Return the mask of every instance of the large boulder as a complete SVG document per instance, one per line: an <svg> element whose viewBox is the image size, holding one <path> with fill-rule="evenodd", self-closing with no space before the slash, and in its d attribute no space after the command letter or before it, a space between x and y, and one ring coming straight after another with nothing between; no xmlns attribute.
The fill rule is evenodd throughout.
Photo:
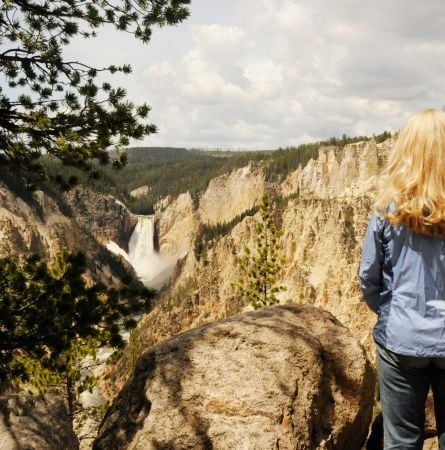
<svg viewBox="0 0 445 450"><path fill-rule="evenodd" d="M34 396L25 393L0 396L0 449L5 450L77 450L79 446L77 438L73 431L72 424L63 401L54 395Z"/></svg>
<svg viewBox="0 0 445 450"><path fill-rule="evenodd" d="M257 450L278 449L360 449L364 443L371 418L375 380L374 373L362 347L346 328L328 312L314 307L285 305L249 312L182 333L155 346L141 356L131 380L127 383L106 415L93 448L97 450L128 449L140 450L171 449Z"/></svg>

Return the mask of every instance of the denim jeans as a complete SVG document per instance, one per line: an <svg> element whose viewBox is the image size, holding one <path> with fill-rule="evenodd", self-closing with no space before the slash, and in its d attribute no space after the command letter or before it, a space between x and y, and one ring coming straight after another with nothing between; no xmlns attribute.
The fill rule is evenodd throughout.
<svg viewBox="0 0 445 450"><path fill-rule="evenodd" d="M429 388L431 385L434 398L436 423L439 439L440 450L445 450L445 358L434 358L416 357L396 354L377 344L377 358L379 374L380 392L380 398L382 407L384 434L384 450L422 450L424 440L425 404Z"/></svg>

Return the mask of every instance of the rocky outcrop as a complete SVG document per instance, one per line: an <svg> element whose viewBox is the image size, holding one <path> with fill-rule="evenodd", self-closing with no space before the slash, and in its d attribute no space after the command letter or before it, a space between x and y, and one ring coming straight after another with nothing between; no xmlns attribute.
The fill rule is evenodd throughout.
<svg viewBox="0 0 445 450"><path fill-rule="evenodd" d="M110 195L105 195L80 187L72 189L64 194L64 198L70 207L74 217L81 227L90 231L100 243L106 244L110 241L117 243L123 249L128 253L128 246L131 234L137 222L137 217L131 214L127 208L120 202Z"/></svg>
<svg viewBox="0 0 445 450"><path fill-rule="evenodd" d="M20 257L31 252L43 254L48 257L52 257L64 246L69 247L76 242L82 242L84 239L78 227L76 228L73 220L67 212L63 213L56 200L42 191L38 191L33 194L18 195L0 182L0 255L11 255Z"/></svg>
<svg viewBox="0 0 445 450"><path fill-rule="evenodd" d="M375 188L378 175L387 158L389 151L393 144L392 138L378 145L374 140L355 143L347 145L343 148L333 146L320 148L318 158L310 160L304 168L301 167L288 175L281 187L281 193L285 196L298 192L302 195L312 194L320 198L330 198L342 196L356 197L368 194Z"/></svg>
<svg viewBox="0 0 445 450"><path fill-rule="evenodd" d="M33 396L26 394L13 394L0 397L0 449L5 450L42 450L46 449L57 450L77 450L79 446L76 436L73 431L71 421L62 400L51 395L39 396Z"/></svg>
<svg viewBox="0 0 445 450"><path fill-rule="evenodd" d="M141 186L131 191L130 194L131 196L136 198L143 197L147 195L148 195L152 188L150 186L146 185L142 186Z"/></svg>
<svg viewBox="0 0 445 450"><path fill-rule="evenodd" d="M138 361L134 375L121 392L107 414L93 448L97 450L128 449L225 449L338 449L359 450L364 443L371 418L374 388L374 375L363 349L355 338L330 313L308 306L278 306L236 316L180 334L150 349Z"/></svg>
<svg viewBox="0 0 445 450"><path fill-rule="evenodd" d="M41 190L34 192L27 191L0 179L0 256L12 256L22 260L31 253L38 253L47 260L53 260L63 247L75 251L82 251L87 255L90 278L103 281L110 285L117 284L119 279L126 273L132 272L131 267L122 260L109 252L105 246L100 243L101 236L105 238L106 233L112 234L111 227L114 219L116 226L115 236L125 234L121 230L120 219L125 215L126 208L118 204L110 198L91 193L92 199L100 204L102 198L105 219L103 223L108 223L108 229L102 230L98 223L100 217L93 219L94 211L87 206L75 205L73 210L70 205L60 193L48 186L45 191ZM87 193L83 190L82 201L87 202ZM76 203L75 196L73 192L72 201ZM96 210L99 216L103 213ZM118 208L122 213L119 217ZM111 219L115 213L115 218ZM85 212L84 216L81 211Z"/></svg>
<svg viewBox="0 0 445 450"><path fill-rule="evenodd" d="M373 357L374 351L371 330L376 319L375 314L370 311L363 300L358 278L358 268L362 246L362 239L368 223L372 200L367 196L362 197L340 197L329 199L303 197L290 200L282 216L284 233L282 237L283 252L287 262L279 281L288 289L280 296L284 303L294 298L328 310L351 330L361 341Z"/></svg>
<svg viewBox="0 0 445 450"><path fill-rule="evenodd" d="M160 254L172 256L179 256L183 253L188 251L192 248L198 227L198 219L190 192L185 192L173 200L168 196L156 205L155 218L155 234L157 238L157 249Z"/></svg>
<svg viewBox="0 0 445 450"><path fill-rule="evenodd" d="M234 218L253 206L259 203L265 188L265 177L261 170L255 169L250 165L234 170L211 180L205 192L200 196L198 212L201 223L212 225L219 223L229 222Z"/></svg>

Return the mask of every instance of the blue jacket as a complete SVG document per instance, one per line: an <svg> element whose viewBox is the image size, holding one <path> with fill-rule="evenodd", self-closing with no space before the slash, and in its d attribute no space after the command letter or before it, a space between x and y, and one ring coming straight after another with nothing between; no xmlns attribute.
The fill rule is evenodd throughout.
<svg viewBox="0 0 445 450"><path fill-rule="evenodd" d="M365 235L359 274L364 298L370 308L379 315L373 331L373 338L380 344L389 350L399 354L423 357L445 357L445 238L425 236L413 232L404 226L391 227L388 222L373 213Z"/></svg>

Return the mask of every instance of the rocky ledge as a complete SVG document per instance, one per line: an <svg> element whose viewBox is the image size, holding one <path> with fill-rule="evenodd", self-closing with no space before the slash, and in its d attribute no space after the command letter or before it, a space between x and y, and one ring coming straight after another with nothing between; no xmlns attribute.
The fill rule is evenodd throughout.
<svg viewBox="0 0 445 450"><path fill-rule="evenodd" d="M259 449L360 449L364 443L371 419L375 379L373 371L362 347L346 328L328 312L309 306L285 305L249 312L182 333L153 347L140 357L133 376L120 393L105 417L93 448L97 450L149 449Z"/></svg>

